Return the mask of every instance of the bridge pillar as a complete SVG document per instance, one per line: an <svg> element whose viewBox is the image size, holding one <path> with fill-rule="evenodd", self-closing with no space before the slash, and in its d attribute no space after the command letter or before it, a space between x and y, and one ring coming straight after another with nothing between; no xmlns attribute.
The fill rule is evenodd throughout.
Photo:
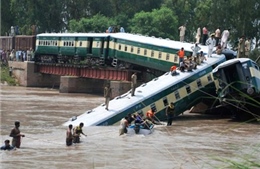
<svg viewBox="0 0 260 169"><path fill-rule="evenodd" d="M117 96L121 95L129 91L130 89L131 91L131 82L125 81L110 81L110 85L112 89L112 96L113 98Z"/></svg>
<svg viewBox="0 0 260 169"><path fill-rule="evenodd" d="M12 73L14 77L18 80L19 85L27 87L55 87L59 86L60 81L60 77L56 75L46 74L44 74L36 72L36 67L34 63L35 62L24 62L8 61L9 68L10 67L12 67Z"/></svg>
<svg viewBox="0 0 260 169"><path fill-rule="evenodd" d="M61 76L60 79L60 87L59 89L60 93L89 93L102 94L103 90L104 82L104 80L96 79L84 78L72 76Z"/></svg>

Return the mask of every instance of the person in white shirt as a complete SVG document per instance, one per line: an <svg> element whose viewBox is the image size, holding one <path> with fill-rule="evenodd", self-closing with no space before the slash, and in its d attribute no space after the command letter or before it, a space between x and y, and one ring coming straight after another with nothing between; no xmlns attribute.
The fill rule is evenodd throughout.
<svg viewBox="0 0 260 169"><path fill-rule="evenodd" d="M212 52L216 42L214 36L215 36L214 32L212 35L211 33L211 37L207 39L206 44L208 47L208 57L212 57Z"/></svg>
<svg viewBox="0 0 260 169"><path fill-rule="evenodd" d="M195 45L191 47L192 51L193 51L192 56L195 57L197 56L197 54L201 48L197 45L199 44L197 42Z"/></svg>
<svg viewBox="0 0 260 169"><path fill-rule="evenodd" d="M195 39L196 37L196 43L199 44L200 43L201 33L201 28L199 26L197 29L196 35Z"/></svg>
<svg viewBox="0 0 260 169"><path fill-rule="evenodd" d="M186 25L185 24L179 27L180 35L180 41L183 42L184 42L185 33L186 29Z"/></svg>
<svg viewBox="0 0 260 169"><path fill-rule="evenodd" d="M221 43L221 45L222 49L228 48L227 47L227 43L230 33L230 31L229 33L230 29L226 30L224 30L222 34Z"/></svg>
<svg viewBox="0 0 260 169"><path fill-rule="evenodd" d="M221 38L221 33L220 28L219 26L217 30L216 28L215 34L216 46L218 46L220 38Z"/></svg>

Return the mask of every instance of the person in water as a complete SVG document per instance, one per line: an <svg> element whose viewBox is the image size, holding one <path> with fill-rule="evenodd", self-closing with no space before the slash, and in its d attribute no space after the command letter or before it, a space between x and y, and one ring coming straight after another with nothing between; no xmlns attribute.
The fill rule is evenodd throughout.
<svg viewBox="0 0 260 169"><path fill-rule="evenodd" d="M166 109L167 122L167 126L173 125L172 124L172 123L174 116L174 111L175 109L174 104L172 101L170 104Z"/></svg>
<svg viewBox="0 0 260 169"><path fill-rule="evenodd" d="M80 143L80 136L82 133L85 137L86 136L88 135L84 134L82 129L84 125L84 123L80 123L80 125L75 127L73 131L73 143Z"/></svg>
<svg viewBox="0 0 260 169"><path fill-rule="evenodd" d="M122 134L127 133L128 121L128 116L127 116L123 118L122 118L120 122L119 136L124 135Z"/></svg>
<svg viewBox="0 0 260 169"><path fill-rule="evenodd" d="M4 141L5 145L1 147L1 150L10 150L14 149L14 147L10 145L10 140L5 140L5 143Z"/></svg>
<svg viewBox="0 0 260 169"><path fill-rule="evenodd" d="M67 130L66 135L66 144L67 146L71 146L73 141L73 137L72 130L73 126L74 125L70 124Z"/></svg>
<svg viewBox="0 0 260 169"><path fill-rule="evenodd" d="M20 148L21 142L21 137L25 137L25 135L20 133L19 126L20 128L20 123L19 121L15 121L15 127L11 130L10 137L13 137L12 142L12 146L18 148Z"/></svg>

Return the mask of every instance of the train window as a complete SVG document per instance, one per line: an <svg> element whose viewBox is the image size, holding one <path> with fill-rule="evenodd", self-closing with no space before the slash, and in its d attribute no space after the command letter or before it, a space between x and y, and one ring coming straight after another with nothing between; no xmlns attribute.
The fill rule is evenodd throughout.
<svg viewBox="0 0 260 169"><path fill-rule="evenodd" d="M96 47L99 47L100 43L101 42L97 41Z"/></svg>
<svg viewBox="0 0 260 169"><path fill-rule="evenodd" d="M58 46L57 40L55 43L55 46Z"/></svg>
<svg viewBox="0 0 260 169"><path fill-rule="evenodd" d="M210 81L211 83L212 79L211 75L208 75L207 77L209 83Z"/></svg>
<svg viewBox="0 0 260 169"><path fill-rule="evenodd" d="M132 45L131 48L131 54L134 50L134 47Z"/></svg>
<svg viewBox="0 0 260 169"><path fill-rule="evenodd" d="M201 88L202 86L201 79L199 79L198 78L197 83L198 88Z"/></svg>
<svg viewBox="0 0 260 169"><path fill-rule="evenodd" d="M82 46L82 42L81 40L79 46Z"/></svg>
<svg viewBox="0 0 260 169"><path fill-rule="evenodd" d="M151 57L154 57L154 51L151 52Z"/></svg>
<svg viewBox="0 0 260 169"><path fill-rule="evenodd" d="M121 45L119 43L118 49L121 50Z"/></svg>
<svg viewBox="0 0 260 169"><path fill-rule="evenodd" d="M157 112L157 109L155 103L154 103L150 105L151 110L154 110L152 111Z"/></svg>
<svg viewBox="0 0 260 169"><path fill-rule="evenodd" d="M74 42L71 42L71 45L74 46Z"/></svg>
<svg viewBox="0 0 260 169"><path fill-rule="evenodd" d="M174 93L176 100L180 99L180 95L177 89Z"/></svg>
<svg viewBox="0 0 260 169"><path fill-rule="evenodd" d="M164 106L167 106L168 105L168 101L167 97L164 97L163 100Z"/></svg>
<svg viewBox="0 0 260 169"><path fill-rule="evenodd" d="M159 51L158 58L160 59L162 57L162 53L160 52Z"/></svg>
<svg viewBox="0 0 260 169"><path fill-rule="evenodd" d="M138 54L140 54L140 48L138 48L137 53Z"/></svg>
<svg viewBox="0 0 260 169"><path fill-rule="evenodd" d="M176 54L174 57L174 62L177 62L178 60L178 56Z"/></svg>
<svg viewBox="0 0 260 169"><path fill-rule="evenodd" d="M144 55L147 55L147 49L144 50Z"/></svg>
<svg viewBox="0 0 260 169"><path fill-rule="evenodd" d="M190 94L191 93L191 89L189 85L187 85L186 88L187 94Z"/></svg>
<svg viewBox="0 0 260 169"><path fill-rule="evenodd" d="M127 51L127 45L125 45L125 51Z"/></svg>
<svg viewBox="0 0 260 169"><path fill-rule="evenodd" d="M50 46L50 41L48 41L48 46Z"/></svg>
<svg viewBox="0 0 260 169"><path fill-rule="evenodd" d="M144 115L142 110L139 110L137 113L142 116Z"/></svg>
<svg viewBox="0 0 260 169"><path fill-rule="evenodd" d="M170 56L168 52L166 55L166 60L169 60Z"/></svg>

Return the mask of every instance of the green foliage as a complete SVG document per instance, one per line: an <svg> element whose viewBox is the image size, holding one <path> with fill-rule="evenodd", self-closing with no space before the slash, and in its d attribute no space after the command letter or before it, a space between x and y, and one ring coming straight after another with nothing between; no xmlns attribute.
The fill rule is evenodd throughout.
<svg viewBox="0 0 260 169"><path fill-rule="evenodd" d="M107 28L107 24L108 26L110 23L110 19L100 14L98 14L90 18L81 18L78 22L75 20L71 20L69 23L69 30L72 32L105 32Z"/></svg>
<svg viewBox="0 0 260 169"><path fill-rule="evenodd" d="M194 33L198 27L202 27L206 26L210 32L214 32L219 26L222 32L224 29L231 28L230 38L233 44L242 34L249 37L255 37L257 41L260 39L260 25L259 21L260 11L260 4L259 0L248 0L244 1L232 0L194 0L190 1L184 0L111 0L104 1L100 0L11 0L6 0L2 2L1 11L2 15L1 26L1 34L3 35L6 31L10 31L10 26L18 25L22 34L31 34L31 29L32 25L37 25L38 33L46 32L62 32L66 30L80 32L87 32L92 31L99 32L103 32L111 25L123 26L127 32L134 32L159 37L168 37L172 39L178 38L178 27L186 23L187 28L185 38L188 41L194 41Z"/></svg>
<svg viewBox="0 0 260 169"><path fill-rule="evenodd" d="M177 26L177 18L174 13L174 12L169 9L170 8L163 7L159 10L155 9L151 12L146 12L142 11L142 12L136 14L132 20L130 22L131 27L130 25L131 32L136 33L145 34L143 35L153 36L155 35L159 37L166 38L175 39L177 36L177 30L175 29Z"/></svg>
<svg viewBox="0 0 260 169"><path fill-rule="evenodd" d="M17 85L17 84L14 78L10 76L9 75L9 68L6 66L1 66L1 83L7 82L9 86L10 85L13 86Z"/></svg>

